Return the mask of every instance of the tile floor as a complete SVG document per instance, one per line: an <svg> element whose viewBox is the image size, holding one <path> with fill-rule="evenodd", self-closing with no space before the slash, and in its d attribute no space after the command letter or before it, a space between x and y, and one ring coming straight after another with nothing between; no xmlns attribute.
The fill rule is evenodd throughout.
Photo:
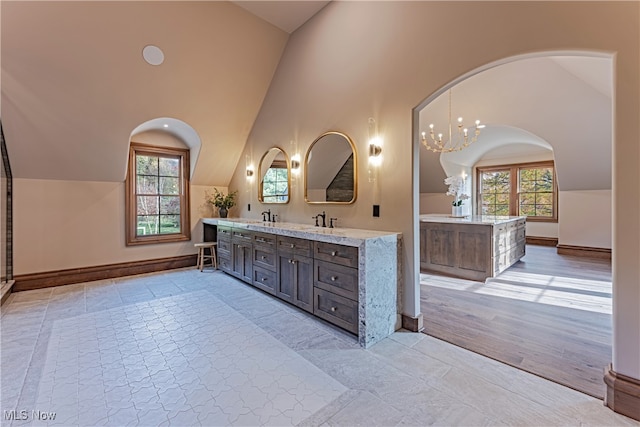
<svg viewBox="0 0 640 427"><path fill-rule="evenodd" d="M16 293L2 306L0 363L2 426L44 425L187 425L269 425L384 426L407 425L640 425L607 409L599 400L427 336L400 331L367 350L361 349L353 337L222 273L184 269L170 272Z"/></svg>

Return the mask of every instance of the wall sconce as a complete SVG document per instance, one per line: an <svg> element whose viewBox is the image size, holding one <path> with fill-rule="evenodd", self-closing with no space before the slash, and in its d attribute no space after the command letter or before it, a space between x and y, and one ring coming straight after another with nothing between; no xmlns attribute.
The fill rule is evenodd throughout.
<svg viewBox="0 0 640 427"><path fill-rule="evenodd" d="M379 135L375 119L369 117L368 121L369 143L369 181L374 182L377 180L378 170L382 163L382 139Z"/></svg>
<svg viewBox="0 0 640 427"><path fill-rule="evenodd" d="M251 160L251 156L247 154L245 157L246 169L246 178L248 183L252 182L253 181L254 173L254 169L253 164Z"/></svg>
<svg viewBox="0 0 640 427"><path fill-rule="evenodd" d="M375 140L377 141L370 141L369 148L369 156L372 157L379 157L382 151L382 147L379 145L379 141Z"/></svg>
<svg viewBox="0 0 640 427"><path fill-rule="evenodd" d="M300 175L301 167L301 160L300 155L298 149L297 138L290 141L290 151L291 155L290 162L290 183L291 189L297 188L297 182Z"/></svg>
<svg viewBox="0 0 640 427"><path fill-rule="evenodd" d="M298 154L293 154L291 158L291 170L293 174L298 175L300 172L300 155Z"/></svg>

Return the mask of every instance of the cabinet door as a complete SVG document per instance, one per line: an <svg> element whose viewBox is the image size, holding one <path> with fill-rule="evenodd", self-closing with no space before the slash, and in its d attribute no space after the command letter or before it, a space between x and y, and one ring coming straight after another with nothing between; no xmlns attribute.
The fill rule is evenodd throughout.
<svg viewBox="0 0 640 427"><path fill-rule="evenodd" d="M293 255L290 253L278 253L277 260L278 258L277 269L277 280L276 295L280 298L293 304L294 293L293 289L294 277L294 272Z"/></svg>
<svg viewBox="0 0 640 427"><path fill-rule="evenodd" d="M309 312L313 312L313 260L310 258L291 254L293 253L282 253L278 255L278 271L276 295L280 298L293 304Z"/></svg>
<svg viewBox="0 0 640 427"><path fill-rule="evenodd" d="M232 262L233 266L233 275L248 283L252 283L253 279L252 256L252 246L240 243L233 243L233 250Z"/></svg>
<svg viewBox="0 0 640 427"><path fill-rule="evenodd" d="M295 271L294 278L294 304L308 312L313 312L313 259L311 258L300 256L296 256L294 260Z"/></svg>

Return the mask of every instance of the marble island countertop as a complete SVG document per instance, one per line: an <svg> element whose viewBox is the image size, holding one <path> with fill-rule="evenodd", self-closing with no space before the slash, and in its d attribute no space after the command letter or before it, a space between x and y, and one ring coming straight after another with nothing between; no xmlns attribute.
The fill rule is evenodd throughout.
<svg viewBox="0 0 640 427"><path fill-rule="evenodd" d="M445 214L424 214L420 215L420 222L450 223L484 224L491 225L496 225L527 218L524 216L505 216L483 215L469 215L462 217L455 217Z"/></svg>
<svg viewBox="0 0 640 427"><path fill-rule="evenodd" d="M280 235L341 244L349 246L360 246L364 241L372 239L399 239L402 233L396 232L382 231L348 228L340 228L318 227L311 225L297 223L281 222L270 222L253 219L239 218L202 218L203 224L230 226L260 232L266 232Z"/></svg>

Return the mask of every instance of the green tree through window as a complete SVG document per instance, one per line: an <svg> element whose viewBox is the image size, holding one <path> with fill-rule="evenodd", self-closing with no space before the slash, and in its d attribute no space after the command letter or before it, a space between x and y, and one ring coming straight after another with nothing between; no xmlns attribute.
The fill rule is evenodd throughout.
<svg viewBox="0 0 640 427"><path fill-rule="evenodd" d="M557 186L553 161L524 164L500 165L477 168L478 190L478 212L484 215L518 215L527 216L527 220L540 221L557 221Z"/></svg>
<svg viewBox="0 0 640 427"><path fill-rule="evenodd" d="M282 203L288 201L288 171L286 165L282 166L276 166L272 165L265 174L262 184L262 195L264 203Z"/></svg>
<svg viewBox="0 0 640 427"><path fill-rule="evenodd" d="M481 173L481 208L482 215L510 215L510 195L511 191L510 178L510 170L498 170Z"/></svg>
<svg viewBox="0 0 640 427"><path fill-rule="evenodd" d="M540 167L538 168L521 168L519 171L519 208L520 215L536 217L553 217L554 211L554 179L553 168L549 167Z"/></svg>
<svg viewBox="0 0 640 427"><path fill-rule="evenodd" d="M136 155L136 168L137 186L136 190L137 204L137 235L162 234L180 233L180 156L170 157L165 157L146 155Z"/></svg>
<svg viewBox="0 0 640 427"><path fill-rule="evenodd" d="M190 239L189 211L188 196L189 192L188 171L188 150L162 147L155 147L132 143L131 147L126 187L127 191L127 244L139 244L186 240Z"/></svg>

